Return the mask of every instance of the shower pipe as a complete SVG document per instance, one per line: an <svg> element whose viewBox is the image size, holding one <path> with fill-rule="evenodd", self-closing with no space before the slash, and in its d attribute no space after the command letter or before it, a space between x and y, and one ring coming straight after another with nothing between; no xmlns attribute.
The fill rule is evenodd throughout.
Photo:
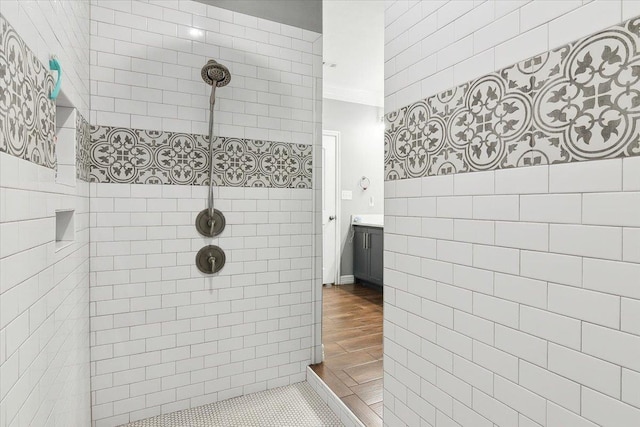
<svg viewBox="0 0 640 427"><path fill-rule="evenodd" d="M211 86L209 126L208 130L210 149L210 166L209 181L208 204L209 215L211 223L210 226L210 233L213 234L215 225L214 210L214 182L213 159L214 150L213 137L214 112L216 88L226 86L231 81L231 75L228 69L223 65L218 63L214 60L209 60L201 70L201 75L204 81Z"/></svg>

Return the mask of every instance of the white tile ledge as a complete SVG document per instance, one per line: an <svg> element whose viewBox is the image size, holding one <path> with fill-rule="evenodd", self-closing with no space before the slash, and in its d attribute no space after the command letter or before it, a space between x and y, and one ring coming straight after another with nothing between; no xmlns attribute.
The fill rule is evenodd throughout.
<svg viewBox="0 0 640 427"><path fill-rule="evenodd" d="M308 365L307 370L307 381L316 392L322 399L339 417L342 423L347 427L365 427L364 425L337 395L324 383L312 369Z"/></svg>

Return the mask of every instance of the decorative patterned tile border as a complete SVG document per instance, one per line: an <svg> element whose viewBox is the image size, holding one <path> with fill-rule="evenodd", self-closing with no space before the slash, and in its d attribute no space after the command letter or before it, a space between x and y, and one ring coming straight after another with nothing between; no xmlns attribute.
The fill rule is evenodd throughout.
<svg viewBox="0 0 640 427"><path fill-rule="evenodd" d="M90 178L90 168L91 164L90 153L90 125L80 113L77 109L76 112L76 177L81 180L89 182Z"/></svg>
<svg viewBox="0 0 640 427"><path fill-rule="evenodd" d="M4 17L0 14L0 151L49 168L55 168L55 104L48 97L53 87L53 77L27 46Z"/></svg>
<svg viewBox="0 0 640 427"><path fill-rule="evenodd" d="M208 136L200 135L91 125L91 182L108 183L195 185L207 185L210 162ZM214 142L215 146L213 162L215 184L219 186L250 187L312 188L312 146L235 138L217 137Z"/></svg>
<svg viewBox="0 0 640 427"><path fill-rule="evenodd" d="M551 164L640 155L640 16L622 24L521 62L405 107L386 116L387 126L385 133L385 180L391 180L544 164Z"/></svg>

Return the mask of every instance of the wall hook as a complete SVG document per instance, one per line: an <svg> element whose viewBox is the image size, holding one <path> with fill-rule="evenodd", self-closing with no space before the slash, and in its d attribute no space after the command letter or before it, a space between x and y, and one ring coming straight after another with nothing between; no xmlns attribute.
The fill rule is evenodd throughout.
<svg viewBox="0 0 640 427"><path fill-rule="evenodd" d="M59 94L61 88L61 84L62 76L61 66L56 56L52 55L49 62L50 70L58 72L57 80L53 89L49 97L50 99L55 101Z"/></svg>

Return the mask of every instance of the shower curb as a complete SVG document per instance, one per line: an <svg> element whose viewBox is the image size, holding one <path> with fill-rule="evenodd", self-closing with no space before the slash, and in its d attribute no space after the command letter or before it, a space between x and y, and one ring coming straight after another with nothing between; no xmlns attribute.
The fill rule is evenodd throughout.
<svg viewBox="0 0 640 427"><path fill-rule="evenodd" d="M351 410L318 376L308 365L307 370L307 381L316 392L335 414L338 415L342 423L347 427L365 427L363 423L359 420Z"/></svg>

